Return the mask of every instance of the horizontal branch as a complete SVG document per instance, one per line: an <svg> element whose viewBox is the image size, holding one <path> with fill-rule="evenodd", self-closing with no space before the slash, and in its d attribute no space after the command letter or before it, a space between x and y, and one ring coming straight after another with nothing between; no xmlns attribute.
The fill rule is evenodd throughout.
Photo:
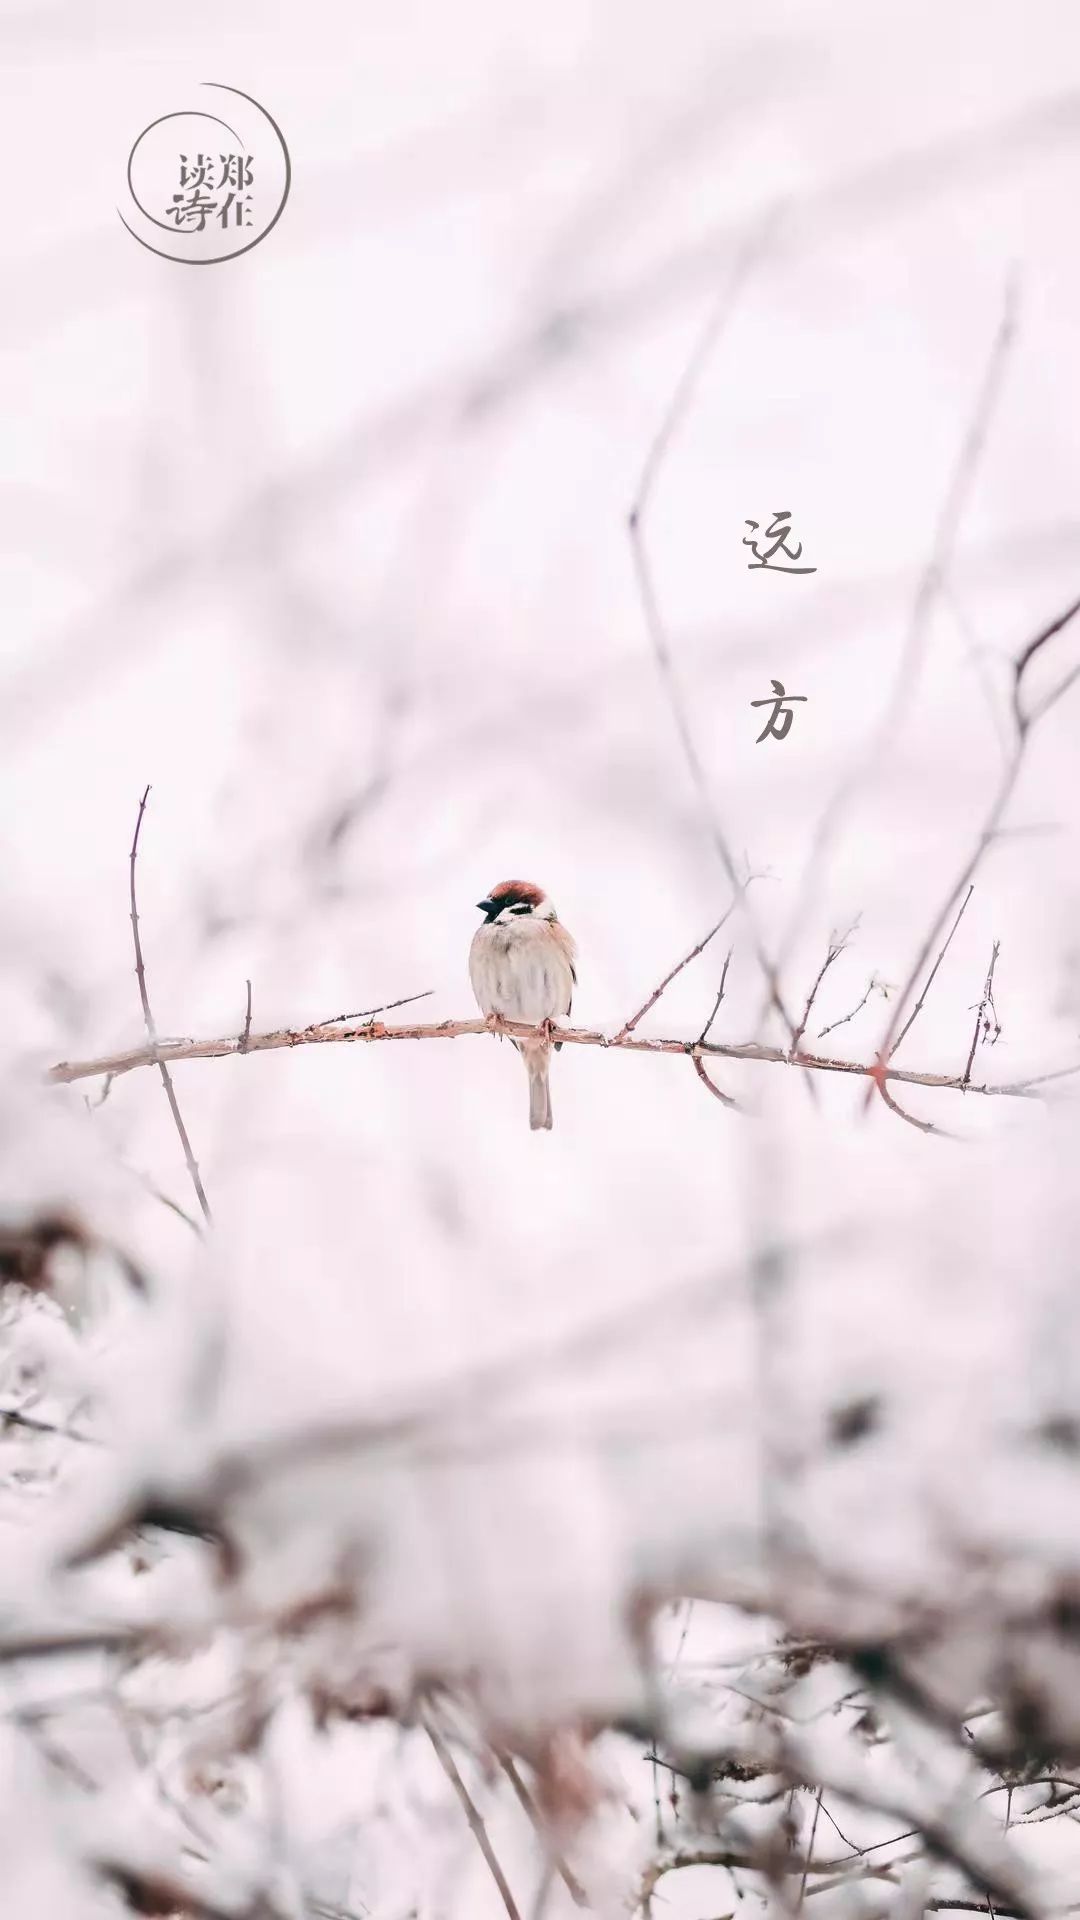
<svg viewBox="0 0 1080 1920"><path fill-rule="evenodd" d="M374 1019L356 1027L329 1023L205 1040L173 1039L85 1061L58 1063L47 1072L46 1080L58 1085L98 1076L119 1076L135 1069L160 1063L214 1058L322 1044L441 1040L492 1033L490 1022L477 1018L428 1024L390 1025ZM697 1059L720 1058L873 1078L883 1073L878 1063L858 1063L803 1051L794 1052L754 1042L733 1043L646 1037L622 1031L611 1037L595 1029L559 1027L556 1036L564 1045L597 1047L640 1054L680 1055ZM1035 1097L1039 1084L1080 1071L1078 1066L1012 1083L964 1083L963 1077L887 1066L883 1078L902 1083L973 1094ZM525 1037L538 1031L526 1023L504 1021L501 1028L507 1035Z"/></svg>

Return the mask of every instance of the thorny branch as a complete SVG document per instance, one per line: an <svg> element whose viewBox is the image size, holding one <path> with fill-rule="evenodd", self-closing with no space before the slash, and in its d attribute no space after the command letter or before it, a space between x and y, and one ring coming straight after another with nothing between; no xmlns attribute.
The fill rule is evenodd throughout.
<svg viewBox="0 0 1080 1920"><path fill-rule="evenodd" d="M1032 1097L1040 1086L1080 1072L1080 1064L1011 1082L963 1084L961 1076L857 1062L801 1051L794 1057L788 1049L753 1042L727 1043L675 1038L611 1037L596 1029L558 1027L555 1032L561 1044L643 1054L726 1059L741 1062L793 1066L814 1071L876 1078L925 1087L1011 1097ZM374 1019L361 1026L315 1025L299 1029L282 1029L249 1035L246 1054L321 1044L370 1044L398 1041L430 1041L493 1033L491 1021L473 1018L422 1025L389 1025ZM213 1039L178 1039L84 1061L56 1063L45 1076L49 1083L65 1084L110 1073L116 1078L141 1067L167 1062L227 1057L242 1053L239 1039L234 1035ZM529 1037L540 1030L525 1023L503 1020L498 1031L512 1037Z"/></svg>
<svg viewBox="0 0 1080 1920"><path fill-rule="evenodd" d="M895 1080L934 1088L1015 1097L1034 1097L1037 1087L1080 1070L1070 1068L1011 1083L970 1083L971 1059L962 1077L847 1061L803 1051L801 1042L825 974L845 947L849 934L830 936L826 956L811 987L799 1022L791 1027L792 1043L786 1050L758 1043L720 1043L707 1040L723 999L732 952L727 953L714 1006L697 1040L638 1038L634 1031L674 979L699 956L729 918L738 900L734 899L719 921L673 966L634 1014L611 1036L592 1029L559 1028L561 1043L649 1053L679 1054L691 1058L698 1078L719 1102L738 1111L738 1103L717 1085L704 1066L707 1056L746 1062L795 1065L810 1071L852 1074L877 1081L888 1106L925 1132L940 1131L929 1123L915 1120L888 1095L884 1081ZM45 1078L56 1085L104 1075L108 1087L116 1077L145 1065L156 1064L161 1072L205 1218L211 1218L168 1072L167 1062L243 1054L314 1044L451 1038L494 1031L518 1037L536 1030L524 1023L475 1019L400 1026L384 1024L376 1015L430 996L430 990L396 999L360 1014L342 1015L298 1029L280 1029L260 1034L251 1033L251 984L248 980L245 1023L240 1038L159 1040L148 1001L135 900L135 862L149 786L142 797L131 850L131 909L139 981L150 1046L87 1061L56 1063ZM913 1011L890 1051L895 1052L921 1009L972 893L971 885ZM1026 650L1017 674L1043 643L1065 622L1059 619ZM857 1008L833 1025L845 1024L862 1008L875 984L873 979Z"/></svg>

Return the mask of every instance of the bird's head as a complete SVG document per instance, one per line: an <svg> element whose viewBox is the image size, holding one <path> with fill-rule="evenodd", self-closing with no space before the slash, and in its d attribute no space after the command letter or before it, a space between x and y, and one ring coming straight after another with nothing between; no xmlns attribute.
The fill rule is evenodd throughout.
<svg viewBox="0 0 1080 1920"><path fill-rule="evenodd" d="M477 904L478 910L482 912L488 925L508 925L527 918L554 920L556 916L554 907L541 888L530 882L519 880L508 880L499 883Z"/></svg>

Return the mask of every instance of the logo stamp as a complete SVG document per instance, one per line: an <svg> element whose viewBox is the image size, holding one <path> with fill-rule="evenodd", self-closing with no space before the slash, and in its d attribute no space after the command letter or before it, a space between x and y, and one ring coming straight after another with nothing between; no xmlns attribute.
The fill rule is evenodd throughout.
<svg viewBox="0 0 1080 1920"><path fill-rule="evenodd" d="M126 212L116 209L124 227L143 247L163 258L185 264L213 264L246 254L270 233L283 212L291 184L291 160L282 131L270 113L246 93L222 83L204 82L218 97L211 104L223 107L220 115L207 106L161 114L137 136L128 155L126 177L130 203Z"/></svg>

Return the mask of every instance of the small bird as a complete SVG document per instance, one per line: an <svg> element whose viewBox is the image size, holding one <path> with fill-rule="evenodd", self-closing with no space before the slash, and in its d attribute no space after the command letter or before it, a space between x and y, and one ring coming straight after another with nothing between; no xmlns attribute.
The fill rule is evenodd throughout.
<svg viewBox="0 0 1080 1920"><path fill-rule="evenodd" d="M552 1128L552 1111L548 1078L551 1046L550 1022L570 1013L573 989L576 983L574 943L541 887L522 880L509 880L498 883L477 906L486 918L474 934L469 955L469 975L482 1014L547 1028L547 1037L513 1042L523 1055L529 1079L529 1117L531 1130Z"/></svg>

